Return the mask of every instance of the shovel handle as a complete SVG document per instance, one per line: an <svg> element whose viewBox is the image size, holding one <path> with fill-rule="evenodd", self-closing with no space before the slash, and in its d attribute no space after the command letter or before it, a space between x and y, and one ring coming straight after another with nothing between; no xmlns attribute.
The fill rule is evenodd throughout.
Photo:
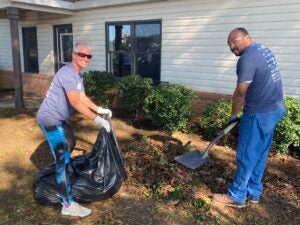
<svg viewBox="0 0 300 225"><path fill-rule="evenodd" d="M210 142L206 149L204 154L208 154L208 152L213 145L215 144L222 138L227 134L238 124L239 124L239 121L236 121L234 122L229 125L223 130L219 133L217 137Z"/></svg>
<svg viewBox="0 0 300 225"><path fill-rule="evenodd" d="M228 126L221 132L225 133L222 135L225 135L229 133L239 122L240 121L236 121L232 123Z"/></svg>

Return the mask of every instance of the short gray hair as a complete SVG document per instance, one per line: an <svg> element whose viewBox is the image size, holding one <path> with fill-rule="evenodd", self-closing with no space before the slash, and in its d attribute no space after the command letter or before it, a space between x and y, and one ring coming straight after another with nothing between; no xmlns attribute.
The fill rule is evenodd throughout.
<svg viewBox="0 0 300 225"><path fill-rule="evenodd" d="M85 46L90 48L90 46L85 42L77 42L74 44L73 51L73 52L77 52L80 46Z"/></svg>

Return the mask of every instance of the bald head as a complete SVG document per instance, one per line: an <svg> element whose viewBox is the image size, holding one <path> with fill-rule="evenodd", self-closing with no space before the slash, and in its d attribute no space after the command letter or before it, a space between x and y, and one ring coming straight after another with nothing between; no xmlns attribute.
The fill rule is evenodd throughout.
<svg viewBox="0 0 300 225"><path fill-rule="evenodd" d="M247 30L244 28L240 27L234 29L229 33L227 43L232 53L233 53L237 56L241 56L247 47L249 47L252 43L252 41Z"/></svg>

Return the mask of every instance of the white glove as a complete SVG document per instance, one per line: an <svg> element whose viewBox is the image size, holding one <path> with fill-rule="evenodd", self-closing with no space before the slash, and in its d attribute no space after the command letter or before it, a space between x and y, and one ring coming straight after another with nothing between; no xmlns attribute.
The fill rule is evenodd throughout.
<svg viewBox="0 0 300 225"><path fill-rule="evenodd" d="M97 113L103 115L108 115L109 118L113 117L112 116L112 111L110 109L104 108L103 108L99 106L97 110Z"/></svg>
<svg viewBox="0 0 300 225"><path fill-rule="evenodd" d="M96 116L96 118L94 120L96 124L100 126L105 128L107 132L110 132L111 130L110 125L108 121L104 119L99 116Z"/></svg>

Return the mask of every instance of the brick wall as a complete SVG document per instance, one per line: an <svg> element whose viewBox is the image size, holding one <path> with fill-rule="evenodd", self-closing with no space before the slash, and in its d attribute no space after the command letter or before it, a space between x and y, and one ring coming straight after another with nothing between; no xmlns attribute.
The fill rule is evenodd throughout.
<svg viewBox="0 0 300 225"><path fill-rule="evenodd" d="M24 94L34 94L40 96L44 96L51 83L53 76L41 74L36 74L22 73L23 88ZM192 112L192 116L196 123L199 116L203 113L207 106L217 100L222 99L230 100L233 97L230 95L211 93L201 92L196 92L197 96L193 103ZM13 73L9 71L0 70L0 89L14 89L13 80ZM119 98L114 103L114 107L118 107L122 104Z"/></svg>
<svg viewBox="0 0 300 225"><path fill-rule="evenodd" d="M192 114L193 122L197 123L198 122L198 118L205 110L209 105L218 100L223 99L227 100L231 100L232 96L232 95L219 94L215 93L200 92L196 92L197 96L195 100L193 101L192 106Z"/></svg>
<svg viewBox="0 0 300 225"><path fill-rule="evenodd" d="M9 90L14 89L13 80L13 76L12 72L1 70L0 71L0 90Z"/></svg>
<svg viewBox="0 0 300 225"><path fill-rule="evenodd" d="M44 96L50 85L52 81L53 77L53 76L41 74L28 74L24 73L22 77L23 81L23 90L25 93L29 93L41 96Z"/></svg>
<svg viewBox="0 0 300 225"><path fill-rule="evenodd" d="M40 96L44 96L51 83L53 76L48 75L40 74L22 73L22 77L23 89L24 94L34 94ZM13 76L13 72L9 71L0 70L0 89L5 90L14 89L14 83L13 85L14 80Z"/></svg>

